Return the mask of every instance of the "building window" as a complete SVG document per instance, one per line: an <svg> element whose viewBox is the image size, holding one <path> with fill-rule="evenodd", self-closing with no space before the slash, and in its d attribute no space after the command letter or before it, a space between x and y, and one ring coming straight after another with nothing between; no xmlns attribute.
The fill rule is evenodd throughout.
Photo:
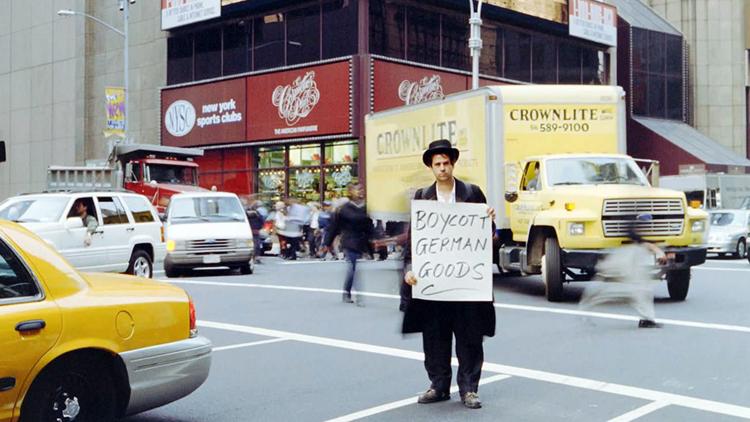
<svg viewBox="0 0 750 422"><path fill-rule="evenodd" d="M532 82L541 84L550 83L557 83L557 51L555 38L538 34L534 34L532 48Z"/></svg>
<svg viewBox="0 0 750 422"><path fill-rule="evenodd" d="M531 37L529 34L509 29L507 29L504 36L505 42L505 63L504 76L507 78L527 82L531 80Z"/></svg>
<svg viewBox="0 0 750 422"><path fill-rule="evenodd" d="M630 95L633 113L637 115L678 120L684 120L684 100L685 102L683 71L684 54L682 37L638 28L632 28L632 87Z"/></svg>
<svg viewBox="0 0 750 422"><path fill-rule="evenodd" d="M193 73L193 34L185 34L168 38L168 62L167 83L171 85L187 82L194 80Z"/></svg>
<svg viewBox="0 0 750 422"><path fill-rule="evenodd" d="M562 42L559 44L558 55L558 79L560 84L579 84L582 82L581 63L581 48L575 44L566 42Z"/></svg>
<svg viewBox="0 0 750 422"><path fill-rule="evenodd" d="M321 22L320 5L316 3L303 8L290 11L286 14L287 20L287 41L286 45L287 53L286 65L291 65L319 60L320 56L320 28Z"/></svg>
<svg viewBox="0 0 750 422"><path fill-rule="evenodd" d="M248 69L248 57L247 53L248 45L248 24L244 21L239 21L225 26L223 32L223 58L222 62L223 66L222 73L225 76L246 72Z"/></svg>
<svg viewBox="0 0 750 422"><path fill-rule="evenodd" d="M395 58L404 59L405 55L406 23L405 24L406 14L405 6L384 0L370 0L370 50L372 53Z"/></svg>
<svg viewBox="0 0 750 422"><path fill-rule="evenodd" d="M356 0L335 0L333 1L324 1L322 7L322 59L326 59L356 54L358 41L358 9Z"/></svg>
<svg viewBox="0 0 750 422"><path fill-rule="evenodd" d="M435 13L411 7L407 10L408 30L407 60L434 65L440 65L440 15Z"/></svg>
<svg viewBox="0 0 750 422"><path fill-rule="evenodd" d="M256 18L254 21L254 40L252 45L254 61L254 70L260 70L264 69L284 66L285 62L285 25L284 20L286 16L282 13L275 13Z"/></svg>
<svg viewBox="0 0 750 422"><path fill-rule="evenodd" d="M194 78L197 80L214 78L220 76L222 71L221 63L222 63L222 28L212 28L207 30L200 32L195 35L195 47Z"/></svg>
<svg viewBox="0 0 750 422"><path fill-rule="evenodd" d="M442 66L456 69L467 70L470 68L470 64L468 44L469 30L466 17L462 16L446 15L442 15L441 22L441 35L442 55L441 62Z"/></svg>

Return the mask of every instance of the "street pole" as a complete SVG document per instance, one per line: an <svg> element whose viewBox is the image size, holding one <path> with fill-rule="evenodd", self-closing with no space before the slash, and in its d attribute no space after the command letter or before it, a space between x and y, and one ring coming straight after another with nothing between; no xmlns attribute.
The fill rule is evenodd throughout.
<svg viewBox="0 0 750 422"><path fill-rule="evenodd" d="M124 128L124 144L130 144L131 140L129 136L129 58L129 41L128 34L129 8L130 0L120 0L123 10L123 19L124 53L123 51L124 59L124 105L125 109Z"/></svg>
<svg viewBox="0 0 750 422"><path fill-rule="evenodd" d="M482 0L478 0L478 6L475 11L473 0L469 0L470 8L471 12L469 21L470 27L469 47L472 58L472 89L478 89L479 85L479 61L482 47L481 28L482 21L481 16Z"/></svg>

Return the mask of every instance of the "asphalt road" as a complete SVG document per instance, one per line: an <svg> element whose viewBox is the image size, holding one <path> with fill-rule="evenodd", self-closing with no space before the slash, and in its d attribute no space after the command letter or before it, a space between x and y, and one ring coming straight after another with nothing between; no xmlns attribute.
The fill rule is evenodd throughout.
<svg viewBox="0 0 750 422"><path fill-rule="evenodd" d="M360 266L360 284L365 293L365 307L342 303L340 290L346 267L342 262L288 262L266 257L253 276L231 275L214 271L170 281L186 289L196 301L200 333L215 342L211 374L203 386L188 397L158 409L128 418L128 422L175 421L343 421L363 418L375 421L481 420L534 421L717 421L750 419L750 315L747 305L750 294L750 263L746 260L715 259L694 270L690 292L685 302L670 302L665 285L656 287L656 312L663 329L637 329L637 316L626 306L606 306L585 313L576 306L584 284L567 284L565 302L553 304L544 299L541 278L494 277L498 334L485 340L485 363L481 391L482 410L465 409L454 392L451 401L428 405L416 405L416 396L429 386L422 362L420 336L401 336L399 328L397 261L365 262Z"/></svg>

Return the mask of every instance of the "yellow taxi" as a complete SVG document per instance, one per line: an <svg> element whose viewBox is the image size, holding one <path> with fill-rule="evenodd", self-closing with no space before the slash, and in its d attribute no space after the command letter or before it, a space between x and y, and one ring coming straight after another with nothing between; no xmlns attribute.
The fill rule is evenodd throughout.
<svg viewBox="0 0 750 422"><path fill-rule="evenodd" d="M79 273L49 245L28 230L14 223L0 221L0 422L31 421L107 421L160 406L186 396L199 387L208 376L211 360L211 342L196 333L194 304L182 289L167 284L125 275Z"/></svg>

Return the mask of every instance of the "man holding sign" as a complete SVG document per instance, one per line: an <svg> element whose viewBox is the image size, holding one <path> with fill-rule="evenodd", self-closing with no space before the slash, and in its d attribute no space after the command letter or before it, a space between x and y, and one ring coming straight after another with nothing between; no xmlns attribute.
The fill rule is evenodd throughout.
<svg viewBox="0 0 750 422"><path fill-rule="evenodd" d="M456 338L456 353L459 364L457 379L462 403L469 408L476 409L482 407L477 393L483 361L483 336L495 336L495 318L492 293L492 241L494 210L486 205L485 195L478 186L463 182L453 177L453 169L460 152L447 140L438 140L431 143L423 155L423 163L431 169L436 180L431 186L417 190L412 205L410 243L404 254L405 271L402 295L410 299L406 302L403 326L403 333L422 332L426 370L432 386L418 398L418 403L431 403L448 400L452 374L451 364L453 336Z"/></svg>

